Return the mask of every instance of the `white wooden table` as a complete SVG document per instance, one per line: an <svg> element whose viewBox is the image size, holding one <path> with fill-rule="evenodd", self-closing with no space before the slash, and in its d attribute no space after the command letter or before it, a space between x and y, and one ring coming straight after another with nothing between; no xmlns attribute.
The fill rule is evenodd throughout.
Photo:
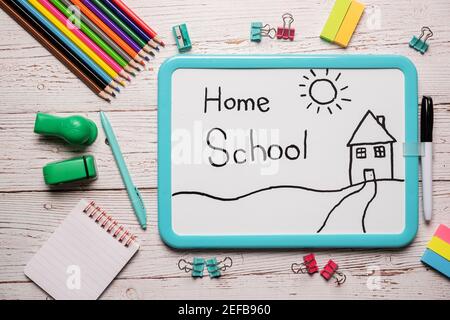
<svg viewBox="0 0 450 320"><path fill-rule="evenodd" d="M259 298L263 299L336 298L342 299L375 298L450 299L450 281L433 270L428 269L419 261L425 246L439 223L450 224L450 31L449 27L450 3L446 0L423 1L417 0L363 0L368 6L348 49L344 50L320 40L318 36L334 1L328 0L303 1L289 0L278 1L240 0L231 1L173 0L161 1L127 0L132 8L154 27L167 44L154 61L109 105L93 94L72 74L1 10L0 13L0 299L46 299L47 295L23 275L24 265L46 240L80 198L94 199L112 212L124 223L137 231L142 246L138 254L103 294L103 299L144 299ZM419 72L419 93L434 97L435 108L434 215L431 225L424 224L421 216L418 235L411 245L403 249L381 250L314 250L321 266L330 258L338 262L349 278L341 288L326 282L319 276L295 275L290 271L291 263L300 260L309 250L228 251L174 251L165 246L160 239L157 229L157 70L163 60L177 52L171 32L172 25L187 22L193 45L192 53L345 53L402 54L412 59ZM42 168L46 163L79 155L80 151L55 139L42 138L32 132L36 111L60 114L82 114L99 123L98 110L108 111L135 182L141 190L149 213L149 227L147 232L140 231L110 149L105 145L103 131L99 129L99 139L86 151L95 155L98 162L99 179L91 184L50 191L43 182ZM202 279L195 281L176 267L180 258L203 256L233 257L234 266L219 280ZM277 26L281 23L281 14L289 12L295 16L296 40L291 42L264 39L259 45L249 41L249 26L251 21L261 21ZM408 47L408 42L424 25L430 26L435 35L430 41L429 50L424 56Z"/></svg>

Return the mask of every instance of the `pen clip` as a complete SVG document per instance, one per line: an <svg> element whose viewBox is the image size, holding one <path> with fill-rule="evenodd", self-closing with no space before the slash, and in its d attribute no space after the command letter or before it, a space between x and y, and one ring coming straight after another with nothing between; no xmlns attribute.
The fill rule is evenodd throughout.
<svg viewBox="0 0 450 320"><path fill-rule="evenodd" d="M137 187L134 187L136 194L139 200L140 204L143 210L144 209L145 209L143 201L140 193Z"/></svg>

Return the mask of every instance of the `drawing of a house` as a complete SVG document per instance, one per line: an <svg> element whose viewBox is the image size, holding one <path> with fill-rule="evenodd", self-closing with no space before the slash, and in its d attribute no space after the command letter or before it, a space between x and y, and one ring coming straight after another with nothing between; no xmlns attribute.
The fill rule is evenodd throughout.
<svg viewBox="0 0 450 320"><path fill-rule="evenodd" d="M349 173L350 185L351 185L371 179L367 175L368 171L377 179L394 179L393 154L393 144L397 140L386 130L385 117L381 115L376 116L369 110L360 121L347 144L350 154Z"/></svg>

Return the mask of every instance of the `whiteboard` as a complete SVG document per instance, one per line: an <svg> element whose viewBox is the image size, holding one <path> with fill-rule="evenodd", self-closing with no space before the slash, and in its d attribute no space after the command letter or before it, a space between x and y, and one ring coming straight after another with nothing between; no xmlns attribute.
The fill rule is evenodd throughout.
<svg viewBox="0 0 450 320"><path fill-rule="evenodd" d="M178 237L197 237L204 240L210 237L222 237L224 243L232 237L285 236L303 235L311 237L350 235L401 235L406 228L405 165L404 149L405 139L406 102L405 73L399 68L340 68L337 60L335 67L261 68L177 68L171 72L170 83L170 173L170 204L171 232Z"/></svg>

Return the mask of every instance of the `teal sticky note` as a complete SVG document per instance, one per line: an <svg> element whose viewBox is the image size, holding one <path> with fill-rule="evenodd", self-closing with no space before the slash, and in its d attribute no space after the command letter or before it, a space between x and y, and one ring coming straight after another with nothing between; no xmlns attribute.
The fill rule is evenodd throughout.
<svg viewBox="0 0 450 320"><path fill-rule="evenodd" d="M426 264L445 275L446 277L450 278L450 261L447 260L438 254L433 251L429 249L426 249L424 254L421 259L422 262Z"/></svg>
<svg viewBox="0 0 450 320"><path fill-rule="evenodd" d="M336 0L334 5L322 31L320 37L325 40L329 42L333 42L338 32L341 25L345 18L347 12L353 0Z"/></svg>

